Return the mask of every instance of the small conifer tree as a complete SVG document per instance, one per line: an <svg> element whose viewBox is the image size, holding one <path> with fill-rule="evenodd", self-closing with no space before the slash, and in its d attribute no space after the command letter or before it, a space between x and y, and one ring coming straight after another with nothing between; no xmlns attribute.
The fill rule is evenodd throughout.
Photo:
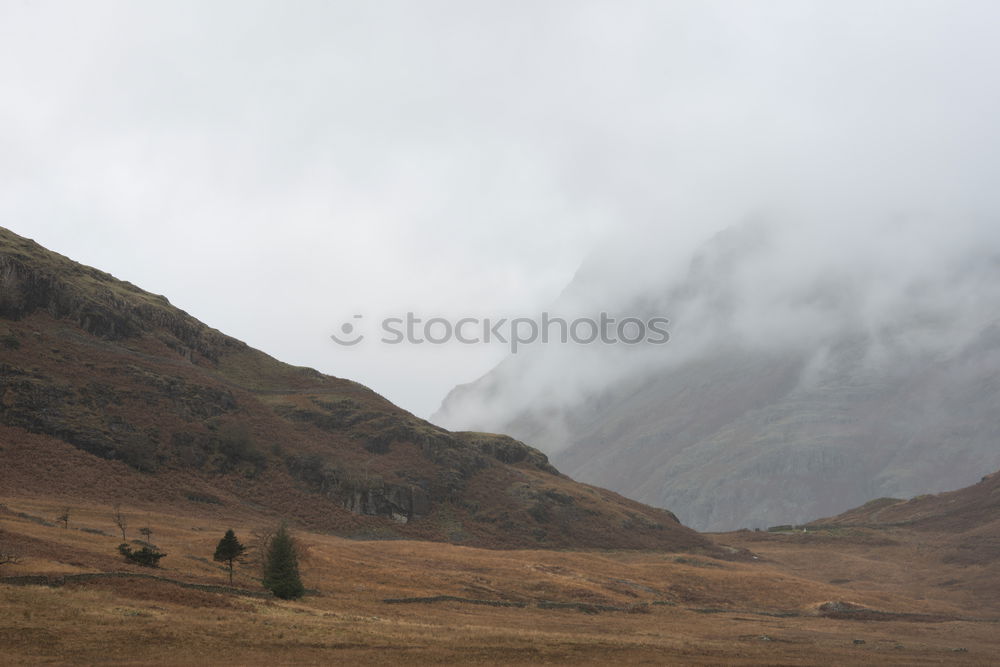
<svg viewBox="0 0 1000 667"><path fill-rule="evenodd" d="M233 578L234 564L240 561L247 549L237 538L233 530L229 528L218 544L214 554L213 559L218 562L223 562L227 564L229 571L229 580L231 586L233 582Z"/></svg>
<svg viewBox="0 0 1000 667"><path fill-rule="evenodd" d="M268 544L264 562L264 575L263 582L264 586L273 592L276 597L284 599L295 599L301 597L304 593L304 587L299 576L298 565L298 559L294 540L288 532L286 524L282 523Z"/></svg>

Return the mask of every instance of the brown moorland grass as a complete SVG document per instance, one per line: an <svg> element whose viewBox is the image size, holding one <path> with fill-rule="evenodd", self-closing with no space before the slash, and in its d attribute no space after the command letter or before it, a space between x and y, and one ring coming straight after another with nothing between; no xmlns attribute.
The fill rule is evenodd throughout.
<svg viewBox="0 0 1000 667"><path fill-rule="evenodd" d="M110 578L68 583L61 587L0 585L0 641L4 664L208 664L398 664L402 663L565 664L985 664L997 650L995 611L948 591L939 597L911 591L907 577L873 569L869 579L833 585L829 580L856 577L882 554L891 558L905 541L882 546L844 541L840 560L829 544L805 543L779 535L744 541L760 558L746 562L718 560L703 555L640 551L491 550L419 541L361 541L299 530L305 584L317 592L293 602L204 591L146 579ZM21 565L3 566L2 576L115 572L154 574L188 584L228 585L225 569L210 559L216 542L230 526L245 540L271 520L225 509L209 516L126 506L134 538L139 524L152 526L154 543L169 554L158 571L127 565L114 557L115 529L105 504L76 502L68 530L51 521L66 501L22 496L0 497L6 509L0 516L0 540L15 544L25 557ZM937 614L937 622L907 618L872 621L827 618L816 613L820 604L837 599L894 613ZM437 596L515 602L525 606L496 607L452 601L389 604L383 600ZM260 591L252 566L238 567L235 586ZM541 608L545 601L579 605L565 608ZM731 533L719 539L739 542L741 535ZM629 611L596 611L603 605Z"/></svg>

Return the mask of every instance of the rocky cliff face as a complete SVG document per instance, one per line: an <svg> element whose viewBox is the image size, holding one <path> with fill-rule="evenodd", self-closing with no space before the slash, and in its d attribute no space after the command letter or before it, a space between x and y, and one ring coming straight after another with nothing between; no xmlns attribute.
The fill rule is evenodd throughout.
<svg viewBox="0 0 1000 667"><path fill-rule="evenodd" d="M536 444L572 476L677 512L683 521L705 531L801 522L836 513L879 496L906 496L961 487L1000 467L1000 425L995 406L1000 405L1000 265L987 248L955 261L919 268L889 294L877 267L843 272L797 270L774 282L770 265L785 261L771 253L766 234L740 228L707 244L680 278L625 304L622 310L666 314L672 321L672 341L661 349L622 353L614 350L545 348L508 359L483 379L452 391L432 420L450 427L501 430ZM587 292L586 280L567 291Z"/></svg>
<svg viewBox="0 0 1000 667"><path fill-rule="evenodd" d="M453 433L412 416L360 384L287 365L205 325L155 295L49 251L4 229L0 231L0 457L8 479L57 495L74 484L71 475L39 474L37 456L57 456L95 462L106 477L91 490L97 495L122 482L121 463L135 479L147 479L161 502L249 503L323 528L359 534L424 537L491 546L559 546L712 548L707 541L678 523L674 516L574 482L556 471L543 453L509 437L482 433ZM72 446L76 453L60 450L55 443Z"/></svg>
<svg viewBox="0 0 1000 667"><path fill-rule="evenodd" d="M54 253L47 253L34 243L4 230L0 234L4 249L0 257L0 318L16 320L41 310L54 319L72 321L89 334L111 341L127 340L148 333L155 333L182 356L200 355L208 360L215 360L228 349L244 349L245 344L209 328L172 306L165 297L151 294L96 269L80 265Z"/></svg>

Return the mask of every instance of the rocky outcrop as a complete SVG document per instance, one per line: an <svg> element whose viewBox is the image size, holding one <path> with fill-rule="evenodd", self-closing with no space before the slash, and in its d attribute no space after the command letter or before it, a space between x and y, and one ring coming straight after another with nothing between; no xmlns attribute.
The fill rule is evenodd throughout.
<svg viewBox="0 0 1000 667"><path fill-rule="evenodd" d="M509 436L503 435L472 432L460 432L455 435L482 453L503 463L510 464L526 464L552 474L559 474L555 467L550 464L547 456L539 450Z"/></svg>
<svg viewBox="0 0 1000 667"><path fill-rule="evenodd" d="M343 506L354 513L388 517L403 524L425 516L430 512L430 499L423 490L416 486L381 485L364 488L352 487L343 488L337 495L342 498Z"/></svg>

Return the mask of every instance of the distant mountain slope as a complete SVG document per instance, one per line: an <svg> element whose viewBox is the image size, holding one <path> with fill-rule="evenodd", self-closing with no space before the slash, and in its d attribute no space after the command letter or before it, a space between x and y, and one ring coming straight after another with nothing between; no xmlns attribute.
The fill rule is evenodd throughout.
<svg viewBox="0 0 1000 667"><path fill-rule="evenodd" d="M316 528L360 535L411 536L489 546L562 546L615 548L714 549L708 541L678 523L673 515L570 480L556 471L541 452L506 436L472 432L452 433L415 417L359 384L282 363L203 324L156 296L100 271L74 262L0 227L0 486L0 490L109 500L125 494L131 502L234 504L294 518Z"/></svg>
<svg viewBox="0 0 1000 667"><path fill-rule="evenodd" d="M890 532L904 530L912 531L922 536L925 545L940 561L963 568L961 575L967 578L974 577L980 590L992 590L995 600L1000 591L1000 523L1000 471L981 478L979 483L953 491L937 494L924 494L908 500L881 498L831 518L817 520L809 525L818 528L871 528ZM969 566L986 567L979 570Z"/></svg>
<svg viewBox="0 0 1000 667"><path fill-rule="evenodd" d="M454 389L432 420L449 427L499 430L534 443L574 478L607 487L648 504L671 508L686 523L704 531L802 522L841 511L877 496L906 496L961 487L1000 467L1000 293L1000 265L993 247L975 247L942 254L939 262L923 264L895 256L873 258L868 264L849 256L815 267L789 250L805 243L786 243L770 228L750 225L729 230L702 246L685 272L658 286L640 288L616 307L594 303L591 308L670 316L672 341L656 350L540 347L507 359L479 381ZM582 271L567 293L582 295L614 277L599 271Z"/></svg>
<svg viewBox="0 0 1000 667"><path fill-rule="evenodd" d="M850 526L906 526L923 530L932 530L952 533L986 530L993 532L1000 546L1000 471L983 477L979 483L958 490L936 494L925 494L906 500L890 498L880 498L831 518L816 520L814 524Z"/></svg>

